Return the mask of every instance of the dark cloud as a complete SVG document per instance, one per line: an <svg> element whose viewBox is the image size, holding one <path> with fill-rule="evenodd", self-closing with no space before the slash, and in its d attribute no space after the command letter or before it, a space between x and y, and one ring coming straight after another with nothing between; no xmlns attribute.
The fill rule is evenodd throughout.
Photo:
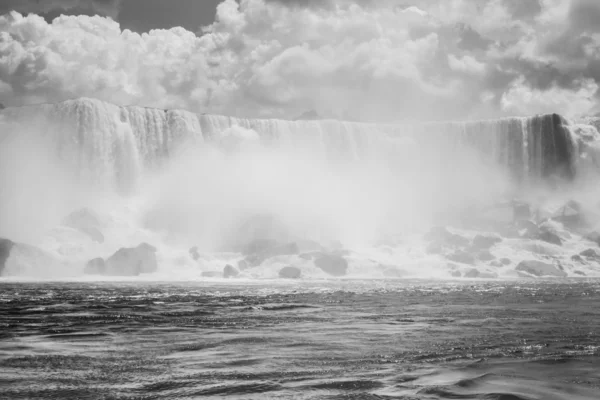
<svg viewBox="0 0 600 400"><path fill-rule="evenodd" d="M571 30L574 32L600 32L600 1L596 0L573 0L569 13L569 18L571 22Z"/></svg>
<svg viewBox="0 0 600 400"><path fill-rule="evenodd" d="M23 14L33 13L43 15L50 13L54 13L67 11L71 11L77 14L98 14L104 16L109 16L115 18L118 14L122 0L0 0L0 16L11 11L16 11Z"/></svg>

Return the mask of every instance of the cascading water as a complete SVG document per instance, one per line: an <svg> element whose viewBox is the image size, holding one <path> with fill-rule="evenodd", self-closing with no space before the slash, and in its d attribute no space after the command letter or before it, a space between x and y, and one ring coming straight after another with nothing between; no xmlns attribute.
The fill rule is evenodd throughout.
<svg viewBox="0 0 600 400"><path fill-rule="evenodd" d="M557 180L572 181L576 175L581 140L577 138L568 122L558 115L465 122L443 122L416 124L381 124L334 121L293 121L237 118L180 111L118 106L91 99L79 99L58 103L5 109L0 113L3 132L2 151L9 156L0 161L5 172L0 176L5 191L0 210L0 236L38 244L55 255L75 260L80 265L90 258L106 255L125 245L136 246L141 241L164 242L163 264L176 264L181 251L195 244L208 254L217 251L238 251L243 242L253 239L243 236L247 221L262 215L274 218L281 227L276 234L291 240L311 240L326 244L340 240L348 247L372 249L376 243L393 242L393 249L383 256L366 251L380 265L387 263L413 263L422 250L403 235L418 232L438 222L441 216L469 214L506 196L522 195L530 189ZM70 230L52 230L69 211L87 205L106 213L105 243L65 245L67 241L83 241ZM31 198L44 201L44 209L32 204ZM28 151L34 143L37 151Z"/></svg>

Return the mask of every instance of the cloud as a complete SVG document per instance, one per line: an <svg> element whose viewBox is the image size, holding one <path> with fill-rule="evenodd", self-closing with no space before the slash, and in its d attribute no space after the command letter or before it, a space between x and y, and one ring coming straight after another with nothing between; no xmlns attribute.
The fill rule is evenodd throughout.
<svg viewBox="0 0 600 400"><path fill-rule="evenodd" d="M105 16L109 16L115 18L118 14L120 6L121 0L31 0L2 0L0 3L0 15L5 14L11 11L15 11L24 14L34 13L35 14L45 14L52 11L61 10L65 11L74 9L83 10L88 10Z"/></svg>
<svg viewBox="0 0 600 400"><path fill-rule="evenodd" d="M179 27L140 34L121 29L117 22L100 16L62 16L49 23L39 16L14 13L0 17L0 102L14 105L84 96L96 97L118 103L248 116L291 118L311 108L323 116L368 120L476 118L552 111L577 114L595 107L600 71L600 35L583 21L595 2L580 0L447 0L326 1L225 0L218 6L215 22L197 35Z"/></svg>

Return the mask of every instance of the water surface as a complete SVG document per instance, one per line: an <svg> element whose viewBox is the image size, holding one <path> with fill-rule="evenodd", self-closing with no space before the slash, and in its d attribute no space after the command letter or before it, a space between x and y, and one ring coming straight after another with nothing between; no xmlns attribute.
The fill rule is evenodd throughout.
<svg viewBox="0 0 600 400"><path fill-rule="evenodd" d="M252 284L204 283L175 284L157 283L0 283L0 399L175 399L179 398L296 399L600 399L600 283L596 281L538 282L312 282L288 283L263 281Z"/></svg>

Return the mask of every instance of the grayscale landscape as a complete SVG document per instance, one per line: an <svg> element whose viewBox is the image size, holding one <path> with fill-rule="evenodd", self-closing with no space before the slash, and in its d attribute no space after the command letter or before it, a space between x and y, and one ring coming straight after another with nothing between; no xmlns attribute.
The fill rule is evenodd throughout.
<svg viewBox="0 0 600 400"><path fill-rule="evenodd" d="M0 0L0 399L429 399L550 400L600 398L600 93L600 5L596 0L293 0L51 0Z"/></svg>

